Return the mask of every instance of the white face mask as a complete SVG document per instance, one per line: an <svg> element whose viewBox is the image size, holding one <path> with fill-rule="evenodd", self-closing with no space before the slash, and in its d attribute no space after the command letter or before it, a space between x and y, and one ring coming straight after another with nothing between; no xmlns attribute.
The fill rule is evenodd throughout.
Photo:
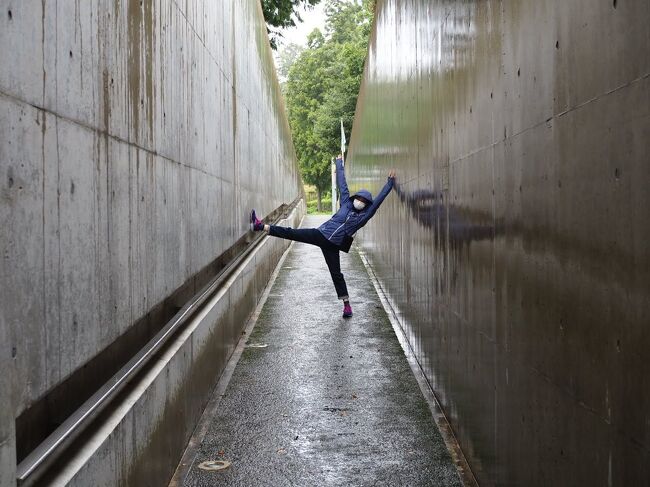
<svg viewBox="0 0 650 487"><path fill-rule="evenodd" d="M354 208L359 211L363 210L366 206L366 203L363 202L357 199L354 199L353 204Z"/></svg>

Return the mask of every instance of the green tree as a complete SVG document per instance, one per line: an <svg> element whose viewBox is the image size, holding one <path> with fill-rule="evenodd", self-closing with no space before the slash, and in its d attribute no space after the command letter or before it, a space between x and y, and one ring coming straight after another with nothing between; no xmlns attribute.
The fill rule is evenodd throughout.
<svg viewBox="0 0 650 487"><path fill-rule="evenodd" d="M328 0L325 5L324 11L327 19L325 28L326 34L331 42L341 44L349 42L360 42L366 45L374 12L375 1L350 2L350 0Z"/></svg>
<svg viewBox="0 0 650 487"><path fill-rule="evenodd" d="M324 103L325 96L331 85L331 66L336 54L332 47L325 44L322 36L318 30L311 33L308 40L309 48L305 50L291 67L286 85L286 93L290 124L303 179L307 184L312 184L316 187L319 201L318 210L322 209L320 203L323 191L328 187L329 175L329 157L323 155L322 141L318 137L314 130L319 113L319 106Z"/></svg>
<svg viewBox="0 0 650 487"><path fill-rule="evenodd" d="M291 67L304 49L302 46L294 43L289 43L278 51L277 58L277 68L278 76L281 82L285 82L288 77L289 71Z"/></svg>
<svg viewBox="0 0 650 487"><path fill-rule="evenodd" d="M322 211L321 204L322 193L331 186L330 171L331 157L340 151L340 119L343 119L344 128L349 138L362 76L374 6L374 2L367 0L363 2L348 2L341 0L327 0L325 10L327 17L325 34L316 29L309 35L307 48L296 60L291 67L285 89L290 124L298 158L304 181L316 187L318 196L318 209Z"/></svg>
<svg viewBox="0 0 650 487"><path fill-rule="evenodd" d="M310 8L318 4L322 0L260 0L269 35L271 46L273 49L277 49L277 39L282 36L279 30L286 28L295 26L295 20L301 21L299 10L302 7Z"/></svg>

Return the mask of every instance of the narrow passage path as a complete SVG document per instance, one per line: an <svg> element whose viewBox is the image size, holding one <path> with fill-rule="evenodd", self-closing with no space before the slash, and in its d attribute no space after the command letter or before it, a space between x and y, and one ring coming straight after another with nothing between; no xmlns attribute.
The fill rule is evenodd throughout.
<svg viewBox="0 0 650 487"><path fill-rule="evenodd" d="M354 249L348 255L342 254L342 268L348 284L354 315L351 319L342 319L342 305L338 301L320 249L295 242L286 258L230 381L191 464L182 483L187 486L289 486L364 485L401 486L461 486L458 474L360 257ZM206 472L197 467L202 461L214 459L229 460L232 466L222 472ZM323 217L307 217L303 226L319 226ZM260 349L249 345L266 345Z"/></svg>

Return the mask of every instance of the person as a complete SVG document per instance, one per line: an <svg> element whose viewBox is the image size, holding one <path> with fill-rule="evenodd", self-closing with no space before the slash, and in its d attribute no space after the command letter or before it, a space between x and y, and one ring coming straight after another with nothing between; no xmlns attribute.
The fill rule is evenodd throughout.
<svg viewBox="0 0 650 487"><path fill-rule="evenodd" d="M388 180L375 199L368 190L362 189L350 196L345 176L342 157L339 155L336 160L336 178L340 193L341 208L327 221L317 228L301 228L297 229L266 224L257 218L254 208L250 215L251 228L255 231L265 231L271 236L311 244L320 247L331 275L338 298L344 302L343 317L348 318L352 316L352 310L345 280L340 267L340 251L349 252L355 233L367 223L374 215L395 184L395 171L391 170L388 175Z"/></svg>

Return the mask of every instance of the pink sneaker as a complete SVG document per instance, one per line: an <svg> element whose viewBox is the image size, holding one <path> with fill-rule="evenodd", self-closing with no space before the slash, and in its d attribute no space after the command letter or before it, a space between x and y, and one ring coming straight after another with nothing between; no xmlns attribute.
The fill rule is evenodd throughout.
<svg viewBox="0 0 650 487"><path fill-rule="evenodd" d="M254 208L251 212L250 217L251 229L254 231L260 231L264 230L264 223L256 217L256 214Z"/></svg>
<svg viewBox="0 0 650 487"><path fill-rule="evenodd" d="M352 309L349 303L344 305L343 313L343 317L346 318L352 317L353 313L352 314Z"/></svg>

